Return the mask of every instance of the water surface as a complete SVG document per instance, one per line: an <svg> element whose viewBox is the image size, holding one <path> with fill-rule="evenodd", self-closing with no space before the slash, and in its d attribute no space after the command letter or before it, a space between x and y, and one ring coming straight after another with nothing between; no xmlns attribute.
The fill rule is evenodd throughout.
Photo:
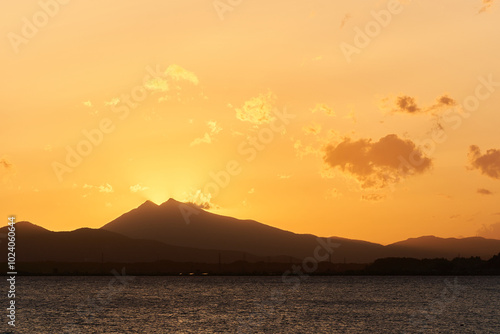
<svg viewBox="0 0 500 334"><path fill-rule="evenodd" d="M284 284L281 277L128 277L119 275L115 277L18 277L16 302L18 307L15 333L265 333L491 333L500 333L500 277L308 277ZM2 332L10 330L4 320Z"/></svg>

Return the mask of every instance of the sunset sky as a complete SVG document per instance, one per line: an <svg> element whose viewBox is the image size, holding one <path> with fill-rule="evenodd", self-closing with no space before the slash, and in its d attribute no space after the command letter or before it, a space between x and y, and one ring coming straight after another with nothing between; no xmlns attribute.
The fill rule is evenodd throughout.
<svg viewBox="0 0 500 334"><path fill-rule="evenodd" d="M463 237L479 235L500 238L500 1L325 1L261 1L197 0L145 1L113 0L101 2L83 1L8 1L0 4L2 88L0 92L0 210L6 226L9 214L52 230L71 230L81 227L100 227L148 199L159 204L171 198L194 202L214 213L255 220L293 232L367 240L385 244L417 236Z"/></svg>

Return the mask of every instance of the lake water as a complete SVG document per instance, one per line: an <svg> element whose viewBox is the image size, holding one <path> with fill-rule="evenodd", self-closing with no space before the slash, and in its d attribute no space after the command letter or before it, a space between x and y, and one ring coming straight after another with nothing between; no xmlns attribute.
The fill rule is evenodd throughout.
<svg viewBox="0 0 500 334"><path fill-rule="evenodd" d="M17 277L17 312L15 333L306 333L500 333L500 277L304 277L293 282L283 283L281 277L139 277L121 276L117 271L115 277ZM4 314L1 333L10 332Z"/></svg>

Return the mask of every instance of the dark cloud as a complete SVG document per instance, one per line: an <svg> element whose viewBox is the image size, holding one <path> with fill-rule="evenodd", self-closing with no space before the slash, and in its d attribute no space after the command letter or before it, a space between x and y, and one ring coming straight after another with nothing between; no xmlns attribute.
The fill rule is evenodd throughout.
<svg viewBox="0 0 500 334"><path fill-rule="evenodd" d="M427 113L441 110L450 107L457 105L457 102L452 98L445 94L435 99L435 103L429 106L422 108L418 106L415 98L410 96L404 95L397 97L395 102L396 108L392 111L396 112L412 114L423 113Z"/></svg>
<svg viewBox="0 0 500 334"><path fill-rule="evenodd" d="M457 102L453 99L446 95L443 95L437 99L437 104L435 105L442 106L453 106L457 104Z"/></svg>
<svg viewBox="0 0 500 334"><path fill-rule="evenodd" d="M498 222L488 226L484 225L480 228L477 232L478 235L486 238L495 239L500 239L500 222Z"/></svg>
<svg viewBox="0 0 500 334"><path fill-rule="evenodd" d="M481 188L477 190L477 193L484 195L491 195L493 194L490 190L482 188Z"/></svg>
<svg viewBox="0 0 500 334"><path fill-rule="evenodd" d="M13 164L6 158L1 158L0 161L0 166L5 169L9 171L13 169Z"/></svg>
<svg viewBox="0 0 500 334"><path fill-rule="evenodd" d="M8 183L12 181L12 179L16 174L16 169L13 163L11 163L9 159L5 157L1 157L0 160L0 181L3 183Z"/></svg>
<svg viewBox="0 0 500 334"><path fill-rule="evenodd" d="M398 107L397 111L400 112L414 113L419 112L422 110L417 106L414 98L409 96L398 96L396 102L396 106Z"/></svg>
<svg viewBox="0 0 500 334"><path fill-rule="evenodd" d="M370 139L361 139L354 141L349 138L345 138L342 142L336 145L329 144L325 148L324 160L329 167L339 169L344 172L348 172L358 180L363 188L382 188L387 186L392 183L397 183L400 179L413 174L418 174L422 173L430 168L432 163L431 159L425 157L422 151L410 140L405 140L400 138L394 134L390 134L374 142Z"/></svg>
<svg viewBox="0 0 500 334"><path fill-rule="evenodd" d="M488 11L493 5L493 4L495 0L482 0L482 5L478 12L478 14L481 13Z"/></svg>
<svg viewBox="0 0 500 334"><path fill-rule="evenodd" d="M491 149L487 150L485 154L481 154L481 151L479 147L475 145L471 145L469 148L468 156L470 164L470 169L477 169L482 173L494 179L500 179L500 150L496 149Z"/></svg>
<svg viewBox="0 0 500 334"><path fill-rule="evenodd" d="M351 16L348 12L343 18L340 24L340 29L344 29L343 28L347 22L348 22L351 17Z"/></svg>
<svg viewBox="0 0 500 334"><path fill-rule="evenodd" d="M367 201L379 201L385 198L385 195L377 194L366 194L361 196L361 199Z"/></svg>

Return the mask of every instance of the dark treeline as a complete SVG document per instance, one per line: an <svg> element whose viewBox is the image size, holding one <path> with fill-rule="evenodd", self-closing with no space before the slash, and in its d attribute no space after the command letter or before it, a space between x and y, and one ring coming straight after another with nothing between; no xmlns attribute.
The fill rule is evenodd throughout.
<svg viewBox="0 0 500 334"><path fill-rule="evenodd" d="M278 276L291 271L298 275L412 275L500 275L500 253L487 260L483 260L478 257L447 259L384 258L381 258L370 264L356 264L320 262L314 271L307 271L303 265L295 260L288 263L235 261L237 262L216 264L210 263L178 262L166 261L135 263L118 263L106 262L102 263L88 262L73 263L63 262L40 262L18 263L17 267L18 275L49 275L54 276L75 275L79 276L94 275L110 275L114 272L124 272L128 275L171 275L180 276L203 275L269 275Z"/></svg>
<svg viewBox="0 0 500 334"><path fill-rule="evenodd" d="M376 275L500 275L500 253L485 261L478 257L462 258L456 258L452 260L442 259L425 259L403 258L385 258L376 260L373 264L367 266L363 271L365 274Z"/></svg>

